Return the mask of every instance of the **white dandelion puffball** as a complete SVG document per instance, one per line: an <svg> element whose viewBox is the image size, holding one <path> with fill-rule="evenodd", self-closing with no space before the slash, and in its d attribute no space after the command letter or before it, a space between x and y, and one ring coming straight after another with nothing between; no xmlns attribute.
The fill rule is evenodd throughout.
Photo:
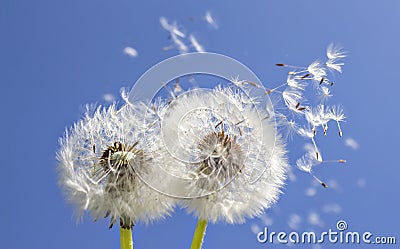
<svg viewBox="0 0 400 249"><path fill-rule="evenodd" d="M107 108L99 107L92 112L89 107L84 118L72 126L60 140L61 147L57 154L59 177L60 184L64 190L69 201L75 204L80 215L85 211L89 211L92 217L96 220L102 217L110 217L110 228L119 219L121 227L129 229L139 221L146 223L169 214L173 209L173 200L151 189L141 181L136 173L138 169L149 174L154 174L149 166L152 162L152 154L142 148L140 133L148 127L142 118L138 117L136 110L127 105L118 110L115 104Z"/></svg>
<svg viewBox="0 0 400 249"><path fill-rule="evenodd" d="M162 138L170 156L164 156L164 166L166 170L178 177L186 179L188 184L177 186L180 195L185 194L187 198L182 201L182 205L197 217L212 222L243 223L245 219L257 216L277 200L286 177L286 172L288 164L284 145L276 131L271 113L267 113L259 104L257 98L249 97L247 92L237 87L218 87L214 89L195 89L184 93L176 98L160 112Z"/></svg>

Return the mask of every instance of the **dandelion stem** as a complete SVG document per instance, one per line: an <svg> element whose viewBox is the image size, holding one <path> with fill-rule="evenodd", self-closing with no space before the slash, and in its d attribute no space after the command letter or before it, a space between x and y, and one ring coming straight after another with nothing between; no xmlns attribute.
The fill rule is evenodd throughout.
<svg viewBox="0 0 400 249"><path fill-rule="evenodd" d="M127 229L120 227L120 248L123 249L133 249L132 231L131 229Z"/></svg>
<svg viewBox="0 0 400 249"><path fill-rule="evenodd" d="M199 219L197 225L196 224L196 229L193 238L192 243L190 249L201 249L205 233L207 224L207 220L201 219Z"/></svg>

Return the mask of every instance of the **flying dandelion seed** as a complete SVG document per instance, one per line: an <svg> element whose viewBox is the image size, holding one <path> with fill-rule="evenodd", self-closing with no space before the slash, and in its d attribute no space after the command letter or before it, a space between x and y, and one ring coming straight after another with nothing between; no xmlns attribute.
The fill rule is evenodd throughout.
<svg viewBox="0 0 400 249"><path fill-rule="evenodd" d="M123 53L131 57L133 57L133 58L138 56L138 54L137 50L131 47L125 47L123 51Z"/></svg>
<svg viewBox="0 0 400 249"><path fill-rule="evenodd" d="M103 100L109 103L111 103L115 101L115 96L113 94L107 93L109 94L104 94L103 96Z"/></svg>
<svg viewBox="0 0 400 249"><path fill-rule="evenodd" d="M274 222L272 218L265 214L264 214L260 216L260 218L262 222L265 226L269 226L273 225Z"/></svg>
<svg viewBox="0 0 400 249"><path fill-rule="evenodd" d="M349 147L354 150L358 150L359 148L359 143L355 140L352 138L346 138L345 143L346 146Z"/></svg>
<svg viewBox="0 0 400 249"><path fill-rule="evenodd" d="M342 211L342 207L338 204L335 203L331 204L325 204L322 209L322 210L324 213L333 214L340 214Z"/></svg>
<svg viewBox="0 0 400 249"><path fill-rule="evenodd" d="M345 64L339 60L343 59L347 56L346 52L343 51L342 47L339 46L332 43L328 46L327 53L328 60L326 63L326 65L329 69L334 70L340 73L342 73L342 66Z"/></svg>
<svg viewBox="0 0 400 249"><path fill-rule="evenodd" d="M309 187L311 188L307 188L305 192L306 196L307 196L311 197L316 195L317 191L316 188L315 188Z"/></svg>
<svg viewBox="0 0 400 249"><path fill-rule="evenodd" d="M188 48L183 41L178 38L178 36L173 33L171 33L171 38L174 43L174 44L180 53L183 54L188 52Z"/></svg>
<svg viewBox="0 0 400 249"><path fill-rule="evenodd" d="M301 225L302 220L301 216L298 216L300 215L293 213L295 214L291 214L289 217L288 225L291 229L295 230L299 229L300 223Z"/></svg>
<svg viewBox="0 0 400 249"><path fill-rule="evenodd" d="M181 38L185 38L186 35L181 31L180 31L176 22L173 22L171 25L165 17L160 17L159 20L161 25L166 31L170 32L171 35L175 35L181 37Z"/></svg>
<svg viewBox="0 0 400 249"><path fill-rule="evenodd" d="M203 16L204 19L212 28L217 29L219 28L218 25L211 14L210 10L209 12L208 10L205 14L204 18Z"/></svg>
<svg viewBox="0 0 400 249"><path fill-rule="evenodd" d="M191 36L190 34L189 39L194 49L198 52L205 52L205 51L202 45L200 45L200 44L197 40L192 34Z"/></svg>
<svg viewBox="0 0 400 249"><path fill-rule="evenodd" d="M257 224L253 223L251 226L251 230L254 234L258 234L261 230L261 229Z"/></svg>
<svg viewBox="0 0 400 249"><path fill-rule="evenodd" d="M312 210L309 214L307 219L309 224L316 226L322 227L324 226L324 222L321 220L320 216L317 212L313 211Z"/></svg>
<svg viewBox="0 0 400 249"><path fill-rule="evenodd" d="M287 109L279 110L276 114L278 127L291 137L293 134L297 134L306 139L309 139L314 147L295 163L299 169L308 173L323 186L327 187L328 185L315 176L312 169L323 162L333 162L346 163L344 159L337 160L323 161L321 153L317 145L317 134L320 129L326 137L330 132L328 130L330 121L336 122L339 136L343 136L341 124L346 118L343 112L343 108L339 105L330 106L328 103L332 97L333 82L329 73L333 71L342 72L343 62L340 61L347 56L340 46L333 44L329 44L326 54L329 60L316 60L307 66L295 66L278 62L276 66L292 69L288 74L286 82L268 90L265 94L272 95L280 95ZM313 95L309 96L308 86L313 86ZM313 106L312 99L319 99L318 104ZM277 89L284 87L286 88L281 92Z"/></svg>

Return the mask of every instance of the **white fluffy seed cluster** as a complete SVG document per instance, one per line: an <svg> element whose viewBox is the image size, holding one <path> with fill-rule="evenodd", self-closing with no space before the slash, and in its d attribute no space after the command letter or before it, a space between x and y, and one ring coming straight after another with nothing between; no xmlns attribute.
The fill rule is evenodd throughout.
<svg viewBox="0 0 400 249"><path fill-rule="evenodd" d="M79 212L88 211L96 220L102 217L110 217L110 227L119 219L121 226L128 228L141 221L146 223L169 214L177 202L196 216L213 222L242 223L246 219L260 214L277 200L285 181L288 164L283 141L277 133L273 118L251 97L236 87L217 87L209 90L193 89L184 92L173 100L159 100L146 110L141 104L129 103L118 109L115 104L108 107L99 107L94 110L88 108L85 117L68 130L60 141L61 148L58 152L60 183L64 189L69 200L76 205ZM174 181L174 177L188 180L183 184ZM165 172L173 176L165 178Z"/></svg>
<svg viewBox="0 0 400 249"><path fill-rule="evenodd" d="M136 110L127 105L117 110L116 104L107 107L87 108L85 116L65 132L65 136L60 139L60 148L57 154L59 175L59 181L66 194L68 200L76 205L79 217L83 211L89 211L94 220L104 217L110 217L110 228L119 219L121 227L130 228L138 221L146 223L165 216L173 211L174 203L172 199L153 190L138 178L137 171L157 177L150 166L154 160L148 145L144 148L140 141L144 129L148 129L150 120L146 120L139 116L140 110Z"/></svg>
<svg viewBox="0 0 400 249"><path fill-rule="evenodd" d="M277 87L268 90L266 94L275 95L270 98L276 97L279 101L283 100L284 108L277 112L277 121L280 129L286 133L287 137L291 138L293 134L297 134L311 142L313 146L306 146L307 150L306 154L297 160L296 164L299 169L310 174L325 187L328 186L312 174L313 167L323 163L322 155L317 145L316 138L318 130L322 130L325 137L328 133L329 122L335 122L337 126L339 136L342 138L343 134L340 124L346 119L342 107L337 105L329 105L329 101L333 95L331 92L335 84L331 79L331 74L335 73L342 73L343 60L347 55L340 46L331 43L326 50L326 60L316 60L306 67L302 67L283 64L275 64L278 66L292 69L288 72L287 81ZM343 163L344 159L332 161ZM274 107L278 109L279 103L275 103ZM283 88L282 92L279 88Z"/></svg>
<svg viewBox="0 0 400 249"><path fill-rule="evenodd" d="M69 201L76 205L79 216L87 210L95 220L104 217L110 217L110 227L119 220L121 227L130 228L138 222L147 223L170 214L177 204L185 208L196 217L214 222L242 223L248 218L258 216L278 199L285 181L288 167L284 138L280 135L285 129L288 138L291 134L297 134L311 141L312 145L307 147L307 153L297 161L298 168L310 174L325 187L328 186L313 174L313 167L324 162L315 139L318 129L327 135L329 122L333 121L337 123L340 137L342 133L340 124L345 118L342 108L338 106L329 107L327 102L331 95L332 82L327 73L333 71L342 72L344 53L338 46L329 45L326 62L316 61L305 67L276 64L291 69L286 82L277 87L266 90L258 84L235 78L230 86L219 86L212 89L196 88L185 90L176 83L174 92L170 92L172 99L159 99L147 106L142 103L130 103L125 93L122 97L126 103L118 109L116 103L108 107L88 108L84 117L65 132L65 136L60 139L60 148L57 154L60 184L63 188ZM319 100L316 105L305 101L306 91L311 86ZM169 31L179 36L179 30L161 20ZM279 101L266 103L259 100L267 96ZM262 89L262 96L253 94ZM279 102L283 102L283 108L279 108ZM346 160L335 160L341 163Z"/></svg>
<svg viewBox="0 0 400 249"><path fill-rule="evenodd" d="M179 189L186 191L185 195L192 197L180 201L180 204L197 217L212 222L243 223L246 218L251 218L260 214L277 200L285 181L288 164L284 144L281 138L277 133L273 119L257 101L245 92L236 91L234 87L218 87L210 91L195 90L179 96L165 110L161 110L159 115L163 123L164 134L171 153L163 159L167 170L185 172L182 177L192 180ZM167 139L175 140L175 143ZM177 137L180 142L176 142Z"/></svg>

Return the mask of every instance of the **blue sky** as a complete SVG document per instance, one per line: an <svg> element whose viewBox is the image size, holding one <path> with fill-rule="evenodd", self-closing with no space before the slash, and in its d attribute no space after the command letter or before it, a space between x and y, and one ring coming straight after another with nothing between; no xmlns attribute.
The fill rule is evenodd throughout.
<svg viewBox="0 0 400 249"><path fill-rule="evenodd" d="M103 94L118 95L120 87L129 87L151 66L178 53L176 49L163 51L163 47L170 45L168 34L159 24L159 17L164 16L169 20L176 20L185 32L194 34L207 51L225 54L240 61L252 69L265 84L277 84L285 80L286 71L273 65L281 62L299 65L305 65L324 55L327 45L332 42L342 44L349 55L345 62L344 73L335 77L334 102L342 104L349 119L343 126L344 138L322 146L333 158L342 157L349 161L346 165L333 165L317 168L317 174L338 187L325 190L319 187L315 196L306 196L305 191L313 186L312 179L306 174L295 169L296 181L289 181L278 204L265 213L274 222L267 226L275 231L289 231L288 220L294 213L302 218L298 230L324 231L335 227L338 220L346 220L353 231L370 231L379 236L396 236L400 244L398 178L400 171L397 157L399 145L398 70L400 35L398 28L400 21L400 1L320 1L316 0L235 2L229 1L133 1L124 0L70 1L46 0L36 1L2 0L0 4L0 80L2 87L2 150L4 154L0 184L2 191L0 211L2 224L0 231L3 248L118 248L119 229L108 230L107 221L92 222L88 215L82 223L76 224L72 206L66 204L57 183L55 153L58 148L58 140L65 128L81 117L83 104L93 102L104 103ZM172 217L147 227L138 225L135 229L136 248L189 248L196 220L178 209ZM242 225L215 224L208 227L204 248L264 248L268 246L258 243L251 227L265 227L262 219L253 219ZM219 24L219 29L213 29L201 18L209 9ZM288 146L294 156L290 156L293 165L302 145L301 141ZM350 136L360 144L359 150L352 150L342 142ZM310 224L306 218L316 212L324 223L320 226ZM140 54L134 59L122 52L125 46L134 47ZM324 206L340 205L340 213L324 211ZM333 245L322 244L321 248L337 248Z"/></svg>

